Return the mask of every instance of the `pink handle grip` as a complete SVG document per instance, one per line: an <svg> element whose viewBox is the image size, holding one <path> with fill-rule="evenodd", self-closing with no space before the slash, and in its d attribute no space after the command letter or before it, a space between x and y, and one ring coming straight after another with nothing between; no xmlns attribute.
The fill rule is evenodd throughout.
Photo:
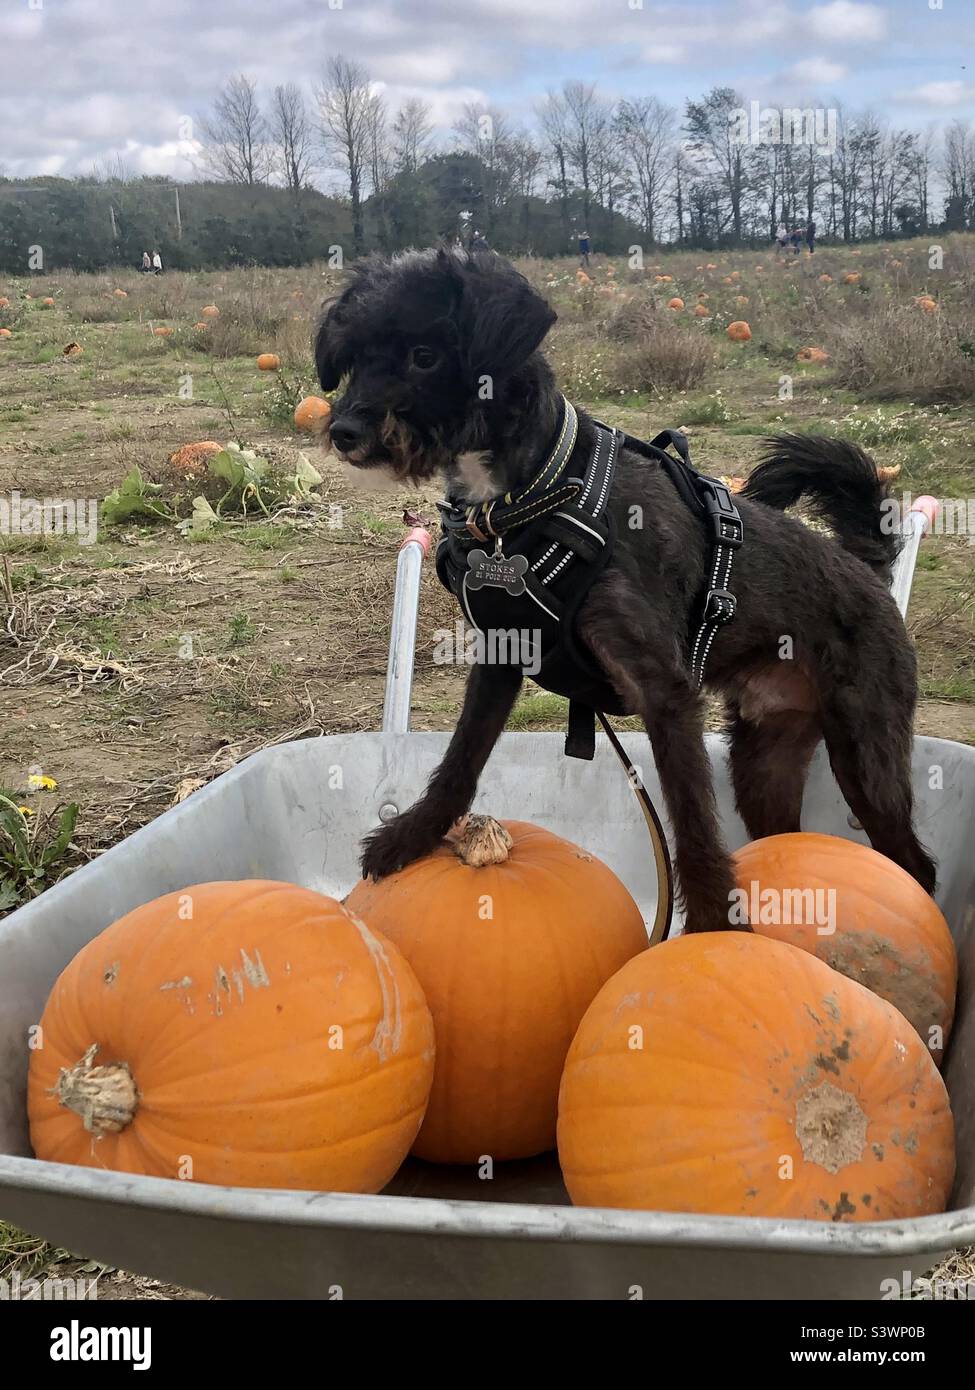
<svg viewBox="0 0 975 1390"><path fill-rule="evenodd" d="M431 537L429 531L422 527L415 527L410 530L402 542L399 548L401 550L411 543L420 544L424 559L428 555L431 543Z"/></svg>
<svg viewBox="0 0 975 1390"><path fill-rule="evenodd" d="M916 499L910 509L911 512L918 512L926 518L926 530L930 531L933 527L939 508L939 503L937 499L929 495L925 495Z"/></svg>

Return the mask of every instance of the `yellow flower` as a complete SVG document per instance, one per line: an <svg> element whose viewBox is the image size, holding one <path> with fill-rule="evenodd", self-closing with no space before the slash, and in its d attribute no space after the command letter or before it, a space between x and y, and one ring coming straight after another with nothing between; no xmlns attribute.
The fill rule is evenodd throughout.
<svg viewBox="0 0 975 1390"><path fill-rule="evenodd" d="M31 790L53 790L57 789L58 784L56 780L49 776L37 774L31 774L28 778L28 788Z"/></svg>
<svg viewBox="0 0 975 1390"><path fill-rule="evenodd" d="M25 818L34 816L33 810L27 806L19 806L17 809Z"/></svg>

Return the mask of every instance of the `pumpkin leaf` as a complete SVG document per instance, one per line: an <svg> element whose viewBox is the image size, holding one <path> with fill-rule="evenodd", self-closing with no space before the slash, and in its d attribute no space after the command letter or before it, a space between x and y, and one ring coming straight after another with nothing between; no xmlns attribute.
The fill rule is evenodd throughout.
<svg viewBox="0 0 975 1390"><path fill-rule="evenodd" d="M322 476L303 452L298 452L296 466L293 480L295 492L302 497L306 496L323 481Z"/></svg>
<svg viewBox="0 0 975 1390"><path fill-rule="evenodd" d="M231 451L231 447L239 454L239 448L231 446L224 449L219 453L211 456L207 462L208 473L229 483L231 488L240 487L244 484L246 477L246 471L242 462Z"/></svg>
<svg viewBox="0 0 975 1390"><path fill-rule="evenodd" d="M185 535L204 533L219 522L220 518L207 499L202 496L198 496L193 499L191 516L182 520L178 524L178 529Z"/></svg>
<svg viewBox="0 0 975 1390"><path fill-rule="evenodd" d="M0 878L0 911L8 911L18 906L20 902L20 895L14 885L8 878Z"/></svg>
<svg viewBox="0 0 975 1390"><path fill-rule="evenodd" d="M109 525L119 524L133 516L142 515L170 520L171 514L164 503L153 501L162 490L162 485L153 483L145 479L139 467L135 466L126 476L120 485L103 500L101 508L102 520Z"/></svg>

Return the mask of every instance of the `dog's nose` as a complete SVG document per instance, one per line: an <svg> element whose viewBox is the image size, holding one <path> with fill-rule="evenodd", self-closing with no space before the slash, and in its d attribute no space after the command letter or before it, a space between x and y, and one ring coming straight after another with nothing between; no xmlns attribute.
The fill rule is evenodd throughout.
<svg viewBox="0 0 975 1390"><path fill-rule="evenodd" d="M333 446L343 453L349 453L363 440L366 432L364 424L352 418L347 418L333 421L330 430L330 438Z"/></svg>

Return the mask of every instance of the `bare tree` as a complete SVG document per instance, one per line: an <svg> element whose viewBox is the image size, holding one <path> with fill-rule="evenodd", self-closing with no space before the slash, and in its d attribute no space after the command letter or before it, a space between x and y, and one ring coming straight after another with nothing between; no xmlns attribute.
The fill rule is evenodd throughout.
<svg viewBox="0 0 975 1390"><path fill-rule="evenodd" d="M688 150L709 165L713 184L711 200L718 224L715 230L717 234L723 232L729 220L735 241L740 241L742 233L744 200L748 185L750 148L736 137L733 115L744 107L741 98L733 89L715 87L701 102L687 101L686 111Z"/></svg>
<svg viewBox="0 0 975 1390"><path fill-rule="evenodd" d="M304 97L297 85L290 83L275 87L269 118L270 135L274 146L277 166L287 188L297 194L305 187L315 160L313 133Z"/></svg>
<svg viewBox="0 0 975 1390"><path fill-rule="evenodd" d="M388 225L387 208L387 195L392 172L392 161L390 153L387 111L383 99L378 93L373 93L369 103L366 122L368 169L371 187L376 204L379 240L383 250L388 252L391 248Z"/></svg>
<svg viewBox="0 0 975 1390"><path fill-rule="evenodd" d="M461 116L455 124L454 131L459 147L479 160L484 170L484 185L481 192L488 234L493 237L500 210L506 205L514 182L515 172L512 154L512 134L507 117L496 107L475 103L465 105Z"/></svg>
<svg viewBox="0 0 975 1390"><path fill-rule="evenodd" d="M315 91L325 149L341 159L348 179L352 216L354 252L357 257L364 252L364 232L362 206L363 183L369 157L370 139L370 125L373 118L373 96L368 75L363 66L336 54L327 63L325 78Z"/></svg>
<svg viewBox="0 0 975 1390"><path fill-rule="evenodd" d="M200 142L203 148L202 163L205 171L220 181L251 186L268 182L272 161L268 128L258 100L256 83L241 73L231 78L215 99L212 112L199 119L198 126Z"/></svg>
<svg viewBox="0 0 975 1390"><path fill-rule="evenodd" d="M392 127L392 142L394 163L397 172L414 173L431 153L433 127L430 117L430 106L420 98L412 97L406 100L400 108Z"/></svg>
<svg viewBox="0 0 975 1390"><path fill-rule="evenodd" d="M656 240L659 219L673 164L673 146L675 115L673 109L652 96L622 101L617 109L615 121L634 183L634 199L639 220L650 244Z"/></svg>
<svg viewBox="0 0 975 1390"><path fill-rule="evenodd" d="M968 227L973 216L975 200L975 135L967 121L953 120L945 130L941 170L946 186L945 221L950 230L960 230Z"/></svg>
<svg viewBox="0 0 975 1390"><path fill-rule="evenodd" d="M592 204L594 167L606 137L610 122L608 109L599 96L595 84L586 84L580 81L568 81L563 84L562 99L564 103L567 140L567 160L577 177L582 193L582 200L584 229L588 228Z"/></svg>
<svg viewBox="0 0 975 1390"><path fill-rule="evenodd" d="M550 91L537 113L552 169L551 183L558 195L563 234L567 244L570 236L568 158L568 136L566 104L561 94Z"/></svg>

